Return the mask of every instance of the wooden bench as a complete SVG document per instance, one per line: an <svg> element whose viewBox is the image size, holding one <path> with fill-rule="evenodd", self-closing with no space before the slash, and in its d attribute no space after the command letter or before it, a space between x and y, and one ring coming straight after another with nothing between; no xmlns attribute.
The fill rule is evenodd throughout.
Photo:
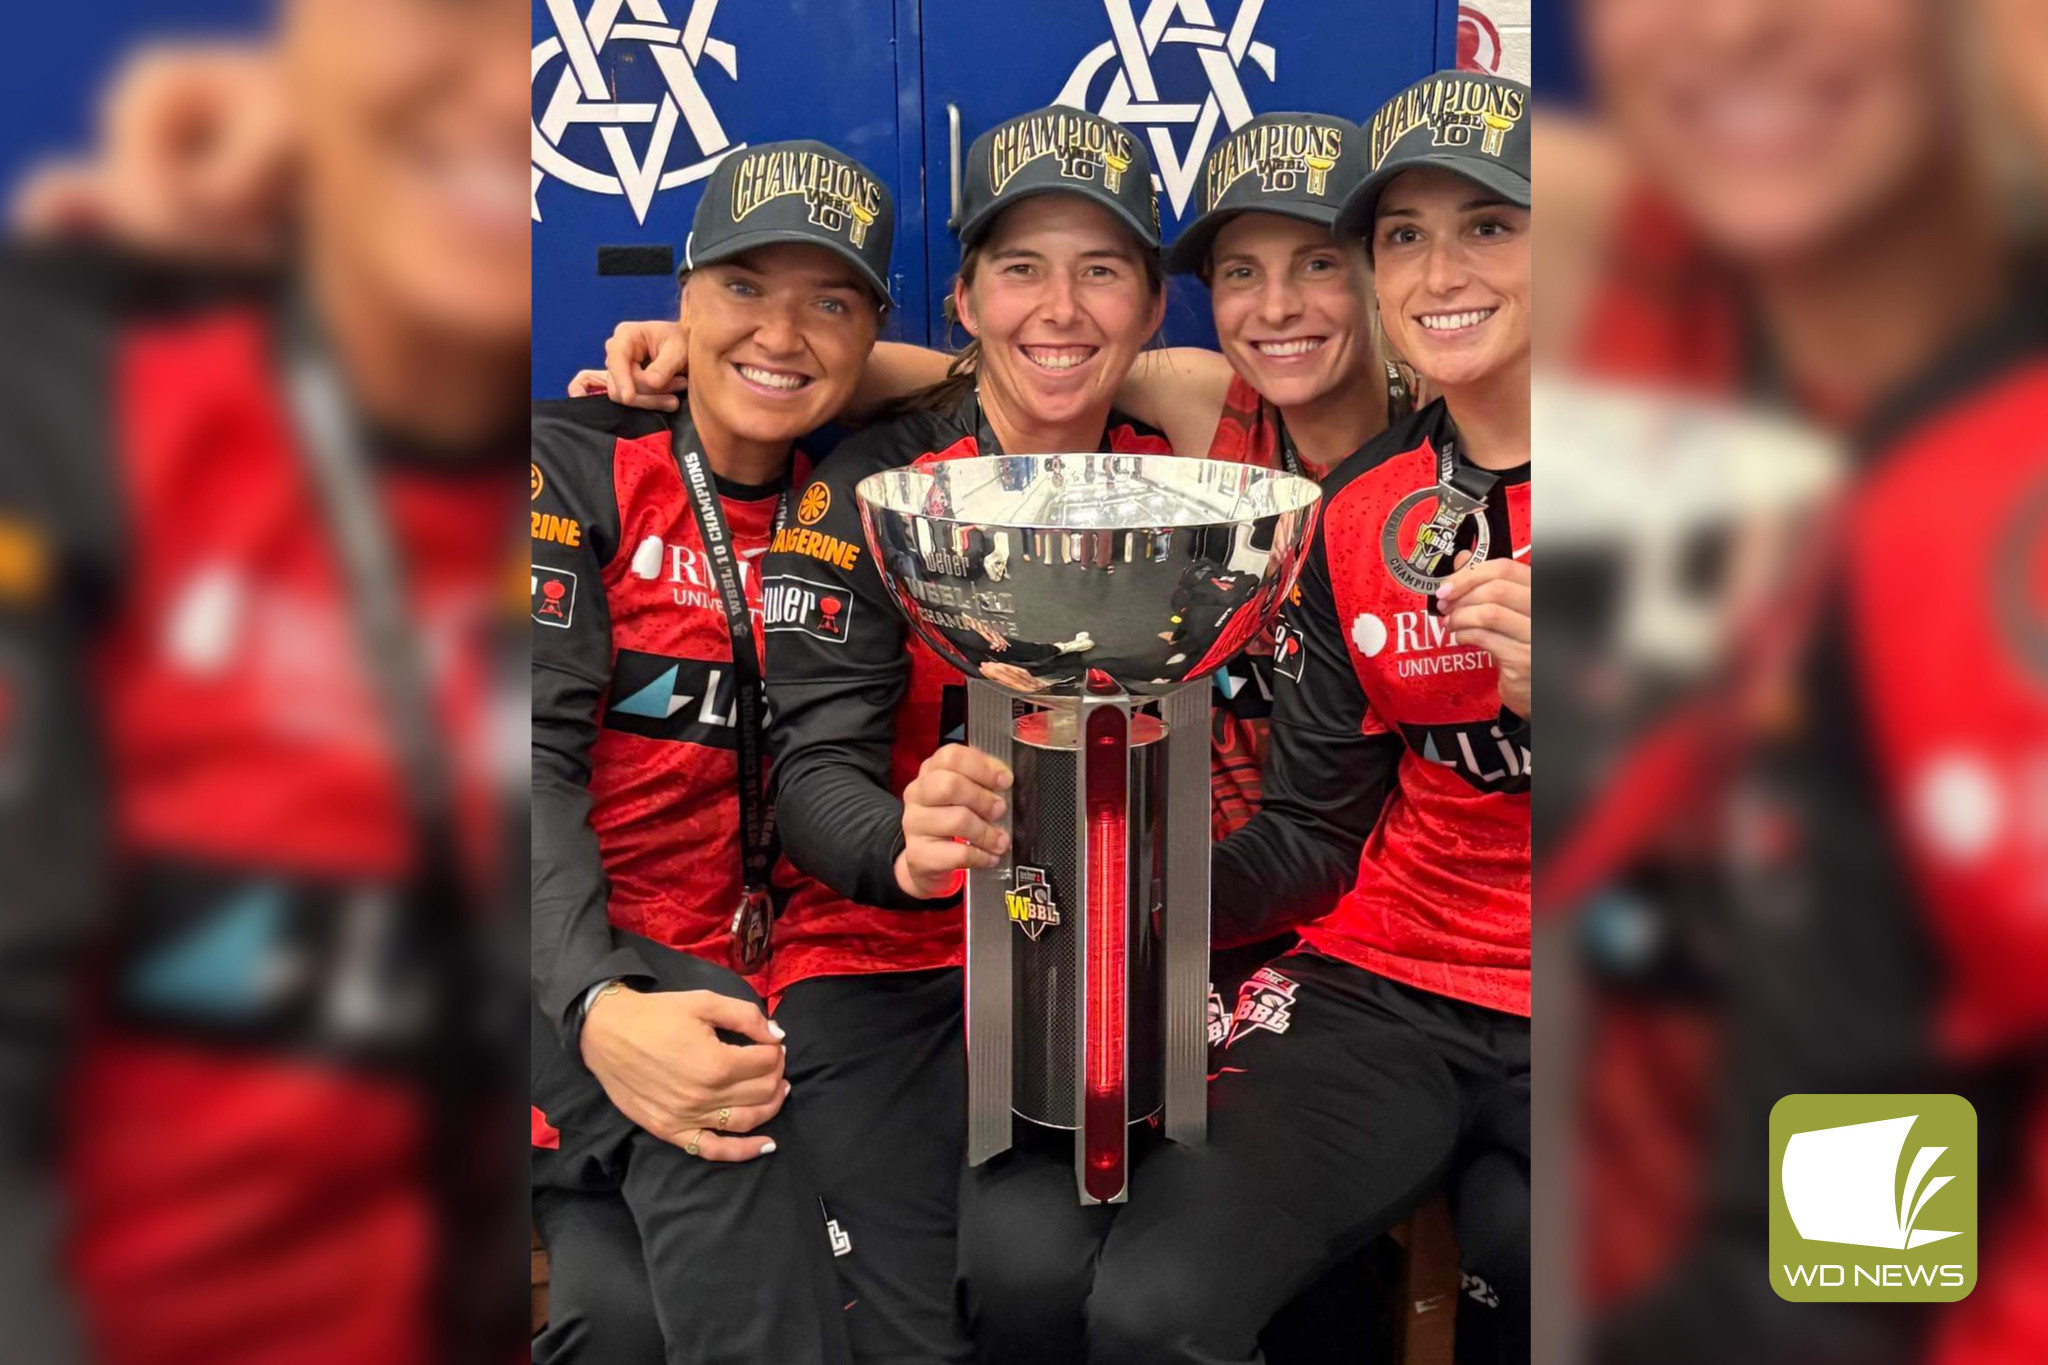
<svg viewBox="0 0 2048 1365"><path fill-rule="evenodd" d="M548 1293L549 1271L548 1256L535 1229L532 1234L530 1263L531 1333L537 1335L546 1324L548 1315Z"/></svg>
<svg viewBox="0 0 2048 1365"><path fill-rule="evenodd" d="M1454 1365L1456 1311L1462 1287L1462 1275L1448 1201L1439 1190L1407 1219L1390 1230L1391 1238L1402 1250L1399 1284L1401 1297L1394 1324L1397 1358L1404 1365Z"/></svg>

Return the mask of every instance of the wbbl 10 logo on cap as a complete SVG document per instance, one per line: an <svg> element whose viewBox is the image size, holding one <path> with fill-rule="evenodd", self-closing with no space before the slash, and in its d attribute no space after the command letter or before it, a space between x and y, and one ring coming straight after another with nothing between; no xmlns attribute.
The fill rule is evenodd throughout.
<svg viewBox="0 0 2048 1365"><path fill-rule="evenodd" d="M992 137L989 154L991 193L999 195L1013 177L1033 162L1048 156L1056 158L1061 176L1084 182L1099 180L1110 193L1121 192L1122 178L1135 156L1135 143L1128 131L1095 119L1055 113L1022 120Z"/></svg>
<svg viewBox="0 0 2048 1365"><path fill-rule="evenodd" d="M801 195L807 205L809 221L831 232L844 232L853 246L864 247L869 227L876 221L882 199L882 186L850 164L814 152L779 150L746 154L735 167L731 184L731 217L736 224L770 202L786 196Z"/></svg>
<svg viewBox="0 0 2048 1365"><path fill-rule="evenodd" d="M1507 135L1519 125L1527 110L1527 91L1475 79L1446 76L1420 84L1392 100L1375 115L1369 129L1370 166L1376 172L1399 142L1419 128L1430 128L1432 146L1469 148L1477 137L1480 153L1498 158L1505 152Z"/></svg>
<svg viewBox="0 0 2048 1365"><path fill-rule="evenodd" d="M1231 187L1249 174L1257 173L1261 192L1268 194L1304 193L1321 198L1328 190L1328 176L1343 152L1343 129L1335 127L1297 123L1275 123L1246 129L1232 135L1207 162L1203 211L1212 211Z"/></svg>

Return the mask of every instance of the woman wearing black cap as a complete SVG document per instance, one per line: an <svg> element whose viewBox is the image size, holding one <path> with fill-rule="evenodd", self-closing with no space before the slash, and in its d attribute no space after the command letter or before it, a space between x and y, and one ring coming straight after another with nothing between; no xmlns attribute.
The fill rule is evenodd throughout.
<svg viewBox="0 0 2048 1365"><path fill-rule="evenodd" d="M1529 197L1526 89L1494 78L1443 72L1396 96L1366 128L1371 168L1337 220L1339 234L1368 233L1382 318L1397 350L1443 397L1390 429L1328 475L1318 534L1283 626L1304 648L1279 681L1262 812L1216 850L1212 897L1218 932L1246 934L1340 898L1304 931L1305 947L1272 962L1246 983L1213 1066L1207 1147L1163 1146L1134 1171L1130 1200L1107 1235L1086 1307L1087 1359L1100 1363L1257 1361L1259 1334L1275 1311L1385 1230L1440 1184L1449 1188L1467 1280L1457 1353L1461 1362L1526 1360L1528 1352L1530 599L1529 552Z"/></svg>
<svg viewBox="0 0 2048 1365"><path fill-rule="evenodd" d="M1008 120L976 140L968 155L955 308L974 341L949 380L915 401L911 411L844 441L801 495L796 525L766 561L768 667L777 812L789 858L824 885L793 894L779 925L768 990L783 992L776 1018L790 1029L791 1116L852 1247L843 1270L876 1277L923 1311L883 1320L857 1304L848 1317L861 1358L912 1361L969 1358L954 1312L955 1240L965 1130L960 873L976 850L952 836L986 828L981 815L951 804L957 792L1003 789L1008 773L955 739L966 709L958 672L913 638L871 561L853 489L864 475L921 461L1054 451L1167 452L1164 439L1113 411L1112 398L1162 317L1164 295L1150 165L1140 141L1117 125L1080 111L1048 108Z"/></svg>
<svg viewBox="0 0 2048 1365"><path fill-rule="evenodd" d="M1364 174L1363 131L1345 120L1318 113L1278 112L1258 116L1209 152L1202 179L1203 212L1180 236L1165 260L1170 272L1199 274L1209 287L1222 354L1191 347L1140 355L1117 394L1118 407L1161 429L1175 451L1321 476L1411 407L1411 386L1378 345L1370 268L1361 241L1335 237L1330 230L1346 194ZM1225 665L1215 696L1212 791L1213 835L1222 839L1256 812L1260 798L1259 772L1273 693L1270 636ZM677 401L667 392L687 339L673 323L621 323L607 347L608 372L583 371L571 391L610 391L624 401L659 409ZM899 396L941 378L950 361L938 352L884 342L877 347L855 406Z"/></svg>
<svg viewBox="0 0 2048 1365"><path fill-rule="evenodd" d="M785 1033L761 1008L776 897L804 880L775 859L764 789L757 559L794 509L787 490L809 465L794 443L844 404L857 382L884 310L892 213L886 188L859 164L815 141L760 144L725 160L709 181L694 220L682 293L694 378L686 409L672 419L592 399L540 404L532 419L532 891L534 1220L552 1256L549 1327L533 1342L535 1362L831 1362L851 1359L833 1243L786 1101Z"/></svg>

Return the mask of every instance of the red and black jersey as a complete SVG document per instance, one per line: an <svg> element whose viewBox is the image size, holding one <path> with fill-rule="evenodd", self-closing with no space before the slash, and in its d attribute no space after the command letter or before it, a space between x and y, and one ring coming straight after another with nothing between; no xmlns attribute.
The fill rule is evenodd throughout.
<svg viewBox="0 0 2048 1365"><path fill-rule="evenodd" d="M895 882L894 861L903 848L901 794L928 755L947 742L965 742L965 691L960 673L911 634L871 560L853 489L868 474L918 463L999 454L972 395L953 411L912 413L854 435L837 448L805 489L793 524L768 556L764 582L774 790L784 847L790 860L818 878L793 889L778 929L768 988L774 993L807 976L947 967L961 961L965 933L958 896L923 903L905 898ZM1099 448L1119 453L1170 454L1163 436L1114 413Z"/></svg>
<svg viewBox="0 0 2048 1365"><path fill-rule="evenodd" d="M533 971L541 1009L573 1039L585 991L609 977L647 978L647 965L613 941L608 924L704 959L731 965L730 926L743 884L738 781L737 697L730 631L666 418L591 398L538 403L532 423L531 520L532 539ZM751 488L718 479L717 489L762 650L760 557L767 552L789 481ZM787 896L805 880L784 865L773 879L777 896ZM799 452L793 472L801 480L809 464Z"/></svg>
<svg viewBox="0 0 2048 1365"><path fill-rule="evenodd" d="M1218 850L1214 900L1219 937L1247 918L1272 924L1348 885L1335 909L1302 931L1310 946L1396 981L1494 1009L1528 1014L1530 954L1530 727L1500 706L1492 656L1446 632L1425 598L1395 580L1383 553L1383 530L1406 498L1439 482L1438 452L1453 432L1441 400L1390 428L1330 474L1317 532L1296 593L1278 627L1275 709L1264 808ZM1526 467L1497 477L1486 504L1491 556L1528 555L1529 491ZM1433 504L1426 498L1404 510L1407 541Z"/></svg>
<svg viewBox="0 0 2048 1365"><path fill-rule="evenodd" d="M352 1036L315 1007L352 977L339 946L363 929L401 942L418 912L462 916L466 906L416 894L433 854L410 812L405 772L359 637L349 580L281 380L278 294L267 284L230 290L97 254L0 261L0 341L13 341L1 386L0 456L0 845L11 883L0 983L15 1021L0 1040L0 1140L13 1152L39 1151L57 1086L68 1096L64 1219L6 1193L23 1212L0 1237L9 1263L70 1266L98 1360L216 1358L228 1341L246 1361L438 1360L425 1287L450 1247L425 1178L436 1100L403 1071L335 1063ZM508 767L493 756L494 682L516 639L508 597L518 438L460 451L428 451L392 433L364 431L372 485L418 641L455 791L457 858L474 908L511 854ZM18 1242L69 1225L69 1254L24 1255ZM49 1058L79 1017L90 1027L62 1074ZM16 1348L42 1360L38 1322L9 1319ZM64 988L81 960L99 964L89 1003ZM40 1204L59 1186L45 1173L24 1176Z"/></svg>
<svg viewBox="0 0 2048 1365"><path fill-rule="evenodd" d="M1274 633L1269 627L1213 674L1212 725L1212 836L1220 842L1257 813L1262 800L1264 767L1274 695ZM1211 459L1278 469L1287 467L1280 450L1285 437L1281 412L1244 378L1233 375L1207 456ZM1318 467L1296 454L1301 473L1320 482L1336 467ZM1389 393L1389 411L1396 411L1397 398Z"/></svg>
<svg viewBox="0 0 2048 1365"><path fill-rule="evenodd" d="M1220 841L1249 820L1261 806L1263 769L1273 702L1272 633L1268 628L1213 674L1211 798L1212 837ZM1280 469L1278 412L1243 377L1233 375L1207 459Z"/></svg>
<svg viewBox="0 0 2048 1365"><path fill-rule="evenodd" d="M403 879L419 855L392 743L360 649L347 586L272 368L276 343L270 319L260 311L230 310L133 329L120 343L115 380L120 394L117 480L128 509L123 546L125 589L97 644L95 678L106 718L117 838L131 856L288 868L301 877ZM435 667L438 719L473 780L458 787L473 851L490 832L495 816L487 776L484 634L503 614L510 465L439 471L415 461L390 463L378 477L393 546L405 561L408 597Z"/></svg>

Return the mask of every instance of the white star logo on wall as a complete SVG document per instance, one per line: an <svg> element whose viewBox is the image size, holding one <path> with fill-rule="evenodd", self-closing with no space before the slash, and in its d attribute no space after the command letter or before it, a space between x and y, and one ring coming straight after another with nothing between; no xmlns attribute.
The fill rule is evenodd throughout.
<svg viewBox="0 0 2048 1365"><path fill-rule="evenodd" d="M532 219L539 222L538 189L548 176L592 192L625 196L638 223L644 223L655 194L705 177L735 146L729 139L698 80L698 65L707 58L737 80L736 51L730 43L708 36L718 0L695 0L681 29L670 24L660 0L593 0L585 16L579 16L576 0L546 0L557 34L532 48L531 81L538 86L546 69L561 57L565 62L543 113L532 125ZM660 70L666 88L659 102L619 102L598 57L614 41L642 42ZM581 164L560 150L563 135L575 124L597 124L611 161L610 172ZM686 124L700 156L690 164L670 169L667 162L679 124ZM652 125L645 155L636 156L627 136L628 126Z"/></svg>
<svg viewBox="0 0 2048 1365"><path fill-rule="evenodd" d="M1216 23L1207 0L1151 0L1141 19L1134 14L1132 0L1104 0L1113 36L1083 57L1053 103L1092 110L1111 120L1146 133L1158 172L1159 188L1168 196L1175 218L1183 215L1221 118L1234 131L1254 117L1239 79L1239 68L1248 57L1271 82L1277 77L1274 48L1251 37L1265 0L1242 0L1227 32ZM1171 102L1161 99L1153 59L1168 44L1193 47L1210 89L1199 103ZM1099 105L1090 102L1089 93L1100 73L1114 61L1117 69ZM1185 154L1176 154L1171 130L1180 125L1193 125Z"/></svg>

